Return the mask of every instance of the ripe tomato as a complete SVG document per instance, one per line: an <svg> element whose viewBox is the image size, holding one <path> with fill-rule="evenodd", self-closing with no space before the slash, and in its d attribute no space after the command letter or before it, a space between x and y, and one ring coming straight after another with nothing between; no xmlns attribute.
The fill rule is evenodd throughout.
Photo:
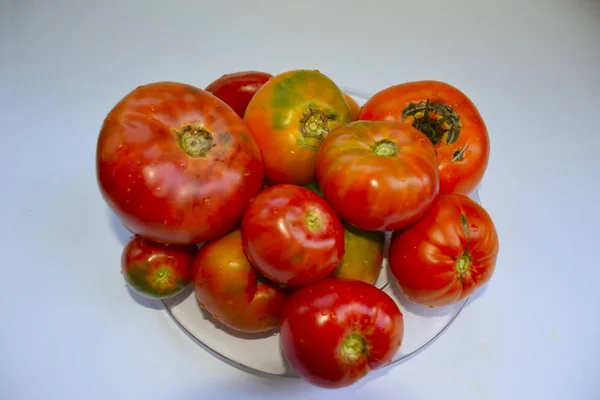
<svg viewBox="0 0 600 400"><path fill-rule="evenodd" d="M370 370L374 370L390 362L401 345L404 332L403 316L397 305L386 293L375 287L364 282L337 278L329 278L311 286L305 287L293 292L283 309L280 336L283 353L288 362L300 376L315 385L328 388L338 388L351 385L366 375Z"/></svg>
<svg viewBox="0 0 600 400"><path fill-rule="evenodd" d="M251 100L245 114L245 120L253 134L264 156L266 179L271 183L289 183L299 185L305 185L315 180L315 161L317 149L322 140L336 127L350 122L350 109L343 93L335 83L322 73L312 70L294 70L277 75L262 86Z"/></svg>
<svg viewBox="0 0 600 400"><path fill-rule="evenodd" d="M333 275L341 278L354 279L373 284L378 277L381 269L384 255L385 235L383 232L371 232L362 230L342 221L344 228L344 254ZM305 186L305 187L323 197L323 194L315 182Z"/></svg>
<svg viewBox="0 0 600 400"><path fill-rule="evenodd" d="M480 182L487 168L489 157L489 139L486 126L475 106L463 92L447 83L435 81L415 81L392 86L373 95L362 107L358 116L358 120L371 120L402 121L412 125L427 136L435 144L440 172L440 193L455 193L470 194Z"/></svg>
<svg viewBox="0 0 600 400"><path fill-rule="evenodd" d="M280 184L268 188L257 195L250 203L244 215L241 226L243 246L246 254L254 265L263 275L276 282L294 286L311 284L328 276L335 270L344 253L344 231L340 220L333 210L322 197L303 187L287 184Z"/></svg>
<svg viewBox="0 0 600 400"><path fill-rule="evenodd" d="M346 93L344 93L345 98L349 106L350 110L350 121L355 121L360 111L360 106L353 97L349 95Z"/></svg>
<svg viewBox="0 0 600 400"><path fill-rule="evenodd" d="M130 288L141 295L151 298L165 298L173 296L181 292L192 281L192 266L197 250L196 245L166 245L145 239L135 234L123 248L121 263L121 271L126 282Z"/></svg>
<svg viewBox="0 0 600 400"><path fill-rule="evenodd" d="M478 287L490 280L494 270L499 247L498 236L492 220L484 208L466 196L459 194L446 194L440 196L426 216L408 229L396 232L392 236L389 253L390 268L403 292L413 302L431 307L448 305L461 301L476 291Z"/></svg>
<svg viewBox="0 0 600 400"><path fill-rule="evenodd" d="M422 217L438 194L439 188L438 169L434 147L427 138L410 125L398 122L366 121L356 121L333 131L322 143L317 156L317 177L319 185L326 198L342 219L364 230L373 231L395 230L405 227Z"/></svg>
<svg viewBox="0 0 600 400"><path fill-rule="evenodd" d="M178 244L198 243L214 239L233 229L239 222L249 199L259 191L263 182L264 170L261 153L243 121L223 102L206 91L181 83L161 82L141 86L125 96L108 114L100 131L97 146L97 176L101 192L105 200L121 221L130 231L159 242Z"/></svg>
<svg viewBox="0 0 600 400"><path fill-rule="evenodd" d="M243 251L240 230L236 229L224 236L206 244L200 249L194 263L194 276L195 294L201 305L218 320L227 326L238 331L252 333L267 331L279 326L281 310L286 296L280 288L262 278L251 265Z"/></svg>
<svg viewBox="0 0 600 400"><path fill-rule="evenodd" d="M242 71L224 75L209 84L205 90L210 92L228 104L242 119L249 102L259 88L273 76L269 73L257 71Z"/></svg>

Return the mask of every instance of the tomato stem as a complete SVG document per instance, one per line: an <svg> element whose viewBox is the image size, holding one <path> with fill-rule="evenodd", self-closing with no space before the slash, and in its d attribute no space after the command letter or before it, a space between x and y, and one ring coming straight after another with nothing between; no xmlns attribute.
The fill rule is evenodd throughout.
<svg viewBox="0 0 600 400"><path fill-rule="evenodd" d="M302 138L298 140L299 144L305 147L317 149L320 143L330 132L329 121L333 121L338 120L338 116L335 114L329 114L322 110L311 108L310 107L308 112L304 113L302 117L299 121L299 130L302 134Z"/></svg>
<svg viewBox="0 0 600 400"><path fill-rule="evenodd" d="M184 150L191 158L200 158L205 157L208 153L215 145L213 142L213 135L202 127L200 126L184 125L179 131L175 131L175 135L177 136L178 146Z"/></svg>
<svg viewBox="0 0 600 400"><path fill-rule="evenodd" d="M450 106L439 102L431 102L427 99L417 103L411 103L405 107L402 113L402 121L409 123L429 138L435 146L443 140L447 144L451 144L457 141L462 126L459 117Z"/></svg>
<svg viewBox="0 0 600 400"><path fill-rule="evenodd" d="M389 139L383 139L383 140L376 142L375 146L373 147L373 151L376 155L381 156L393 156L397 155L398 151L397 146L395 142Z"/></svg>
<svg viewBox="0 0 600 400"><path fill-rule="evenodd" d="M455 268L461 279L463 275L469 271L472 262L471 258L468 254L464 254L456 260L455 264Z"/></svg>
<svg viewBox="0 0 600 400"><path fill-rule="evenodd" d="M322 218L321 217L318 212L319 211L311 210L306 213L305 220L305 222L309 231L314 232L322 228L323 224Z"/></svg>
<svg viewBox="0 0 600 400"><path fill-rule="evenodd" d="M340 353L343 359L353 362L358 360L365 355L368 349L366 341L363 336L357 333L354 333L345 338L340 349Z"/></svg>

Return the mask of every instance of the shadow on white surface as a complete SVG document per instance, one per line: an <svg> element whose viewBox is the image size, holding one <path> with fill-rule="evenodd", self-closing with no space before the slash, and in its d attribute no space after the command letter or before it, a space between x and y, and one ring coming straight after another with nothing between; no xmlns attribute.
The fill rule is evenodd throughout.
<svg viewBox="0 0 600 400"><path fill-rule="evenodd" d="M118 240L125 246L130 239L134 235L124 227L116 215L107 207L107 211L109 219L109 224L113 233Z"/></svg>
<svg viewBox="0 0 600 400"><path fill-rule="evenodd" d="M160 300L148 298L141 295L137 293L133 290L125 283L125 287L129 294L132 299L138 304L144 307L157 310L163 310L164 308L162 303Z"/></svg>

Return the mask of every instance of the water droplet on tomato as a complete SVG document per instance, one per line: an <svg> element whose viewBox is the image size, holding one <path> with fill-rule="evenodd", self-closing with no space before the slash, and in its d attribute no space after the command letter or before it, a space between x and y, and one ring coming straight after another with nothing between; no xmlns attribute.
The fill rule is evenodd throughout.
<svg viewBox="0 0 600 400"><path fill-rule="evenodd" d="M215 320L219 320L218 316L215 314L212 315L212 316Z"/></svg>
<svg viewBox="0 0 600 400"><path fill-rule="evenodd" d="M294 155L295 153L295 151L294 150L290 150L290 154Z"/></svg>
<svg viewBox="0 0 600 400"><path fill-rule="evenodd" d="M210 205L210 200L209 198L205 198L203 201L204 204L206 205Z"/></svg>
<svg viewBox="0 0 600 400"><path fill-rule="evenodd" d="M231 306L232 304L233 306L233 300L232 299L228 299L226 303Z"/></svg>
<svg viewBox="0 0 600 400"><path fill-rule="evenodd" d="M219 265L218 269L223 269L223 266L221 265Z"/></svg>
<svg viewBox="0 0 600 400"><path fill-rule="evenodd" d="M317 69L314 69L314 72L320 73L321 72Z"/></svg>
<svg viewBox="0 0 600 400"><path fill-rule="evenodd" d="M142 164L141 163L141 161L140 160L136 160L135 164L136 163L138 165Z"/></svg>
<svg viewBox="0 0 600 400"><path fill-rule="evenodd" d="M474 224L471 224L470 227L471 231L474 232L478 232L478 226Z"/></svg>
<svg viewBox="0 0 600 400"><path fill-rule="evenodd" d="M203 310L205 307L206 306L202 303L200 303L200 306Z"/></svg>
<svg viewBox="0 0 600 400"><path fill-rule="evenodd" d="M162 191L161 190L161 187L157 187L156 190L158 192Z"/></svg>
<svg viewBox="0 0 600 400"><path fill-rule="evenodd" d="M167 225L168 223L167 219L166 221L165 219L163 222L164 225Z"/></svg>
<svg viewBox="0 0 600 400"><path fill-rule="evenodd" d="M251 173L249 172L247 172L243 174L245 175L243 176L247 177L251 176Z"/></svg>
<svg viewBox="0 0 600 400"><path fill-rule="evenodd" d="M128 178L131 178L132 176L132 174L128 174Z"/></svg>
<svg viewBox="0 0 600 400"><path fill-rule="evenodd" d="M150 107L150 111L153 113L157 111L156 110L155 105L152 104Z"/></svg>
<svg viewBox="0 0 600 400"><path fill-rule="evenodd" d="M273 214L278 214L278 210L276 208L272 208L271 211Z"/></svg>

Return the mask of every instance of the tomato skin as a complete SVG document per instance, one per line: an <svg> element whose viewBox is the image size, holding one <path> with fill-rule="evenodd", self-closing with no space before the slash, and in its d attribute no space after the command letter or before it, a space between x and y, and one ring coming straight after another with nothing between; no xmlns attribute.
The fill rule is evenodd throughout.
<svg viewBox="0 0 600 400"><path fill-rule="evenodd" d="M398 122L370 121L356 121L333 131L322 143L317 156L317 178L319 186L326 198L342 219L361 229L369 231L391 231L405 227L421 218L439 193L439 175L434 147L426 137L410 125Z"/></svg>
<svg viewBox="0 0 600 400"><path fill-rule="evenodd" d="M413 302L430 307L443 306L462 301L491 279L494 271L499 247L498 236L491 217L483 207L466 196L459 194L445 194L440 196L426 216L418 222L405 230L396 232L392 235L389 252L390 269L403 292Z"/></svg>
<svg viewBox="0 0 600 400"><path fill-rule="evenodd" d="M488 132L485 124L478 110L471 100L461 91L455 87L444 82L428 80L409 82L389 87L373 95L362 107L357 118L362 120L403 121L415 126L415 117L410 115L402 116L404 112L410 104L423 104L428 100L430 105L443 105L450 106L452 111L459 119L461 126L456 136L448 135L442 138L436 145L436 150L440 172L440 193L461 193L467 195L473 192L484 176L489 161L490 145ZM431 110L430 116L440 117ZM437 137L434 141L441 139Z"/></svg>
<svg viewBox="0 0 600 400"><path fill-rule="evenodd" d="M206 91L189 85L172 82L158 82L139 87L128 94L111 110L105 119L98 138L96 162L98 182L103 198L129 231L159 242L174 244L185 244L205 242L223 235L237 225L250 198L260 190L265 175L261 153L244 123L225 103Z"/></svg>
<svg viewBox="0 0 600 400"><path fill-rule="evenodd" d="M265 72L257 71L240 71L232 73L225 74L208 85L205 90L212 93L227 104L242 118L243 117L248 104L254 95L262 85L268 81L273 75Z"/></svg>
<svg viewBox="0 0 600 400"><path fill-rule="evenodd" d="M181 292L192 281L192 266L197 250L196 245L165 245L144 238L134 234L122 251L121 264L121 272L128 286L137 293L147 298L168 298Z"/></svg>
<svg viewBox="0 0 600 400"><path fill-rule="evenodd" d="M344 254L332 276L343 278L360 280L374 285L380 273L384 257L385 237L385 233L376 231L372 232L362 230L342 221L344 228ZM320 189L316 183L312 183L304 186L322 197L324 197Z"/></svg>
<svg viewBox="0 0 600 400"><path fill-rule="evenodd" d="M359 280L370 284L374 284L380 273L384 256L385 233L376 231L365 231L346 223L344 225L344 244L345 252L333 275L337 277L351 279Z"/></svg>
<svg viewBox="0 0 600 400"><path fill-rule="evenodd" d="M350 109L342 91L332 80L320 72L312 70L291 70L275 76L262 86L249 103L244 118L255 138L264 156L266 178L271 184L286 183L300 185L305 185L315 180L315 160L318 147L323 138L336 127L350 122Z"/></svg>
<svg viewBox="0 0 600 400"><path fill-rule="evenodd" d="M356 120L358 115L360 111L360 106L353 97L349 95L346 93L344 93L344 96L349 106L350 110L350 120L351 122Z"/></svg>
<svg viewBox="0 0 600 400"><path fill-rule="evenodd" d="M338 278L329 278L313 285L299 289L293 292L283 308L280 337L283 353L288 362L301 377L314 385L327 388L339 388L349 386L361 379L370 371L382 367L391 361L401 345L404 333L403 315L394 301L383 291L365 282Z"/></svg>
<svg viewBox="0 0 600 400"><path fill-rule="evenodd" d="M267 331L279 326L282 307L286 298L285 293L275 285L268 282L261 278L252 266L243 251L240 229L236 229L222 237L206 244L200 249L194 263L194 281L196 297L200 303L213 317L228 327L241 332L254 333Z"/></svg>
<svg viewBox="0 0 600 400"><path fill-rule="evenodd" d="M243 246L246 254L258 271L275 282L293 286L301 286L311 284L328 276L335 270L344 253L344 230L341 222L335 212L324 199L306 188L289 184L279 184L267 188L252 199L244 215L241 226Z"/></svg>

